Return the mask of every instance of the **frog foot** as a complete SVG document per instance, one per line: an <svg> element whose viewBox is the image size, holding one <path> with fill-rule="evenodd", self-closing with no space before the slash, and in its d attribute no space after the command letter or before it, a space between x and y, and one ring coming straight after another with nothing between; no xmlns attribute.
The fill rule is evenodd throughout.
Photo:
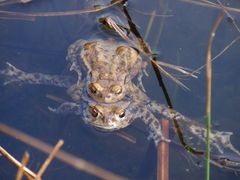
<svg viewBox="0 0 240 180"><path fill-rule="evenodd" d="M78 115L82 114L82 109L80 105L76 103L72 102L66 102L62 103L59 107L56 108L48 107L49 110L55 113L60 114L72 113Z"/></svg>
<svg viewBox="0 0 240 180"><path fill-rule="evenodd" d="M148 137L147 139L149 140L153 140L156 146L157 146L162 142L169 143L172 141L170 139L166 138L163 136L161 135L160 137L159 135L152 132L151 132Z"/></svg>
<svg viewBox="0 0 240 180"><path fill-rule="evenodd" d="M16 68L16 67L11 64L7 62L6 61L6 66L8 67L4 68L6 69L0 70L0 75L4 76L4 85L5 85L15 82L20 82L22 81L21 78L24 74L27 74L21 70Z"/></svg>

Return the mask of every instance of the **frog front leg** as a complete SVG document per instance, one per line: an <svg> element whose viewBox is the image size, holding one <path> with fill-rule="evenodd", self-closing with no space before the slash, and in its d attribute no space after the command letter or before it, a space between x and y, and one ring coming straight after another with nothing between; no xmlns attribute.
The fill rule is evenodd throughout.
<svg viewBox="0 0 240 180"><path fill-rule="evenodd" d="M66 59L70 64L70 71L73 71L77 73L78 79L77 83L79 83L81 81L82 77L82 72L84 64L83 64L81 59L82 47L86 42L86 41L79 39L81 40L78 40L69 46L68 51L68 53ZM88 71L91 68L87 66Z"/></svg>
<svg viewBox="0 0 240 180"><path fill-rule="evenodd" d="M28 73L21 70L17 68L11 64L7 62L6 65L8 67L4 68L6 69L0 70L0 77L1 75L4 79L4 85L5 85L16 82L22 84L20 83L29 84L34 84L53 85L59 87L63 87L67 88L71 86L74 82L74 80L72 77L66 76L57 75L53 75L38 73Z"/></svg>
<svg viewBox="0 0 240 180"><path fill-rule="evenodd" d="M68 95L71 97L74 102L79 102L82 96L84 85L84 83L83 82L79 83L81 82L78 83L73 85L67 90Z"/></svg>
<svg viewBox="0 0 240 180"><path fill-rule="evenodd" d="M66 114L73 113L71 114L81 115L82 113L82 107L80 106L81 105L73 102L66 102L62 103L59 107L56 108L48 107L49 110L55 113L60 114Z"/></svg>

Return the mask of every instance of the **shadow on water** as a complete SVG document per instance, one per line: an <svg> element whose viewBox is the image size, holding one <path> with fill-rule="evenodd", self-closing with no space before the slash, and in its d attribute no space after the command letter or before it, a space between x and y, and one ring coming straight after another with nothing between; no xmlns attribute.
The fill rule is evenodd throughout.
<svg viewBox="0 0 240 180"><path fill-rule="evenodd" d="M62 149L115 173L133 179L156 179L156 150L152 142L147 140L148 133L144 125L137 121L123 131L136 138L136 144L131 143L113 133L100 133L85 125L79 116L71 115L59 115L49 112L47 107L55 107L58 103L46 97L47 93L67 100L69 99L64 89L39 85L34 86L13 84L4 87L1 82L0 87L0 111L1 121L24 132L51 144L55 144L59 138L64 139L65 143ZM118 15L119 13L116 7L99 12L80 15L56 17L36 17L34 21L7 20L9 19L0 20L0 70L5 66L5 62L9 62L28 72L40 72L48 74L69 74L68 67L65 59L69 45L79 39L90 39L94 37L109 36L103 33L97 18L111 14ZM140 33L144 35L147 29L151 13L155 10L159 14L167 14L172 16L156 16L153 21L152 28L146 41L164 62L180 65L192 69L196 69L205 63L208 36L218 14L218 10L179 1L168 2L155 0L150 3L143 1L128 1L129 12ZM213 74L212 115L214 129L233 132L232 142L240 150L240 145L237 140L240 135L238 120L240 116L238 109L240 100L240 86L238 74L240 66L238 59L239 42L237 42L213 63ZM205 69L196 79L182 80L192 91L184 91L174 83L164 78L168 91L176 110L187 116L204 123L206 91ZM65 0L34 1L28 4L12 4L8 6L2 6L0 10L22 12L53 12L83 9L96 6L92 6L90 1L85 2L77 0L69 2ZM204 168L200 168L194 165L198 160L193 159L177 146L171 146L170 151L170 179L190 179L194 176L198 179L204 179ZM45 158L39 151L21 143L0 133L0 144L19 160L26 149L31 155L29 169L37 170ZM98 179L90 175L78 172L65 164L55 160L47 170L43 177L47 179ZM212 53L216 55L240 34L226 16L215 38ZM159 87L153 71L148 65L149 77L143 77L143 83L148 95L158 102L165 103L165 99ZM0 179L14 179L17 170L0 157ZM238 179L235 173L212 166L212 179L226 180L231 179ZM239 3L233 0L228 4L233 7L238 7ZM238 24L239 14L233 14ZM204 164L201 159L200 164Z"/></svg>

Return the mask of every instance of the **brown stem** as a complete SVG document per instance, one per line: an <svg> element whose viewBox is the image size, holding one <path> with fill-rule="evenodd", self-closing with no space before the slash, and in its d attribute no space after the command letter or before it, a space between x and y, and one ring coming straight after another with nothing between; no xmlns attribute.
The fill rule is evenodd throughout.
<svg viewBox="0 0 240 180"><path fill-rule="evenodd" d="M158 145L157 150L157 154L158 158L157 165L157 180L168 180L169 178L169 143L164 141L163 141ZM169 121L164 119L164 120L161 121L162 131L163 136L168 139L169 135Z"/></svg>

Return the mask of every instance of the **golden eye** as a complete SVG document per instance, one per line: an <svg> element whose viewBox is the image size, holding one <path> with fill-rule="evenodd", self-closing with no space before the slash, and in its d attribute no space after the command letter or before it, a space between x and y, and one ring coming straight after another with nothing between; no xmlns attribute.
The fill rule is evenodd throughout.
<svg viewBox="0 0 240 180"><path fill-rule="evenodd" d="M120 94L122 91L122 86L118 85L115 85L111 86L111 92L115 94Z"/></svg>
<svg viewBox="0 0 240 180"><path fill-rule="evenodd" d="M122 109L117 112L117 113L120 118L126 117L125 116L125 111L126 110Z"/></svg>
<svg viewBox="0 0 240 180"><path fill-rule="evenodd" d="M99 113L98 109L94 106L89 106L89 109L88 109L91 114L93 117L97 117Z"/></svg>
<svg viewBox="0 0 240 180"><path fill-rule="evenodd" d="M89 90L94 94L98 94L102 88L101 87L98 83L90 83L89 86Z"/></svg>

